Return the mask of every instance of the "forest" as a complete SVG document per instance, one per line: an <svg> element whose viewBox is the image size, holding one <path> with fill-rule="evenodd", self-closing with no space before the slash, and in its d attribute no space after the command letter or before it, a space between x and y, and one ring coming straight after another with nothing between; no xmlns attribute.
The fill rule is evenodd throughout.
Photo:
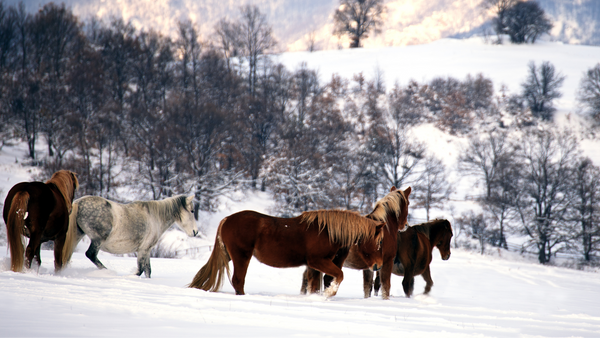
<svg viewBox="0 0 600 338"><path fill-rule="evenodd" d="M527 237L520 250L536 253L540 263L550 263L557 251L578 254L582 265L597 264L600 247L600 167L581 155L577 136L552 124L553 101L560 96L561 74L551 63L531 64L521 92L509 95L502 89L495 91L493 81L478 73L461 79L444 77L385 88L382 71L371 77L358 72L351 79L334 76L323 82L316 71L303 64L292 70L274 62L269 53L277 43L265 16L254 6L241 7L238 21L221 20L209 37L202 38L192 22L179 22L177 38L139 29L117 17L106 23L98 19L81 20L63 5L49 3L35 13L28 13L22 5L5 7L0 1L0 147L20 139L28 144L28 165L40 166L47 177L59 168L77 172L81 186L79 195L97 195L124 202L123 191L135 191L136 198L159 199L181 193L194 193L197 211L214 209L219 196L231 191L253 189L271 192L276 202L278 215L291 216L307 210L340 208L365 212L392 187L412 186L411 207L429 210L444 205L453 189L447 173L455 169L482 182L477 199L480 209L461 215L454 225L485 246L507 247L507 235ZM459 157L459 168L448 168L423 145L409 136L411 128L426 123L469 140ZM600 123L600 63L582 78L579 98L592 125Z"/></svg>

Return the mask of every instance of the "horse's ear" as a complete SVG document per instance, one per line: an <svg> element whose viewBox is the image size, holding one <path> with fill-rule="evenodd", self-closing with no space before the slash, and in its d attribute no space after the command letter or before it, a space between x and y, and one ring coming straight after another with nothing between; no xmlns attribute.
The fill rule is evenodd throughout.
<svg viewBox="0 0 600 338"><path fill-rule="evenodd" d="M398 189L394 186L392 186L390 190L390 192L396 191Z"/></svg>
<svg viewBox="0 0 600 338"><path fill-rule="evenodd" d="M404 194L407 199L412 191L411 187L409 186L408 188L404 190Z"/></svg>
<svg viewBox="0 0 600 338"><path fill-rule="evenodd" d="M386 224L386 222L384 221L382 221L376 225L376 233L379 233L381 230Z"/></svg>
<svg viewBox="0 0 600 338"><path fill-rule="evenodd" d="M74 189L77 190L78 190L79 186L79 183L77 178L77 174L71 171L69 171L70 174L72 178L72 180L74 184Z"/></svg>
<svg viewBox="0 0 600 338"><path fill-rule="evenodd" d="M194 196L188 196L186 199L186 209L188 209L191 213L193 210L193 206Z"/></svg>

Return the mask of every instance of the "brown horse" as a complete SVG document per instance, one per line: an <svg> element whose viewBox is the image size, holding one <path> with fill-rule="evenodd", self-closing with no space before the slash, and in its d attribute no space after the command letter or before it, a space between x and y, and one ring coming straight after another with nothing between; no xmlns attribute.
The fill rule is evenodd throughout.
<svg viewBox="0 0 600 338"><path fill-rule="evenodd" d="M434 247L438 247L442 260L448 260L451 254L450 245L451 239L453 235L451 225L449 221L444 219L438 219L410 227L404 232L398 234L398 249L393 271L394 275L404 276L402 284L406 297L411 297L414 287L414 276L422 275L426 283L424 293L428 295L433 284L430 272L430 264L432 260L432 252ZM367 285L372 286L372 276L365 275L364 283L366 290ZM375 295L377 295L380 285L378 274L375 283Z"/></svg>
<svg viewBox="0 0 600 338"><path fill-rule="evenodd" d="M39 182L21 182L12 187L6 198L3 211L3 216L7 229L8 244L11 257L11 270L18 272L22 271L25 259L25 267L29 269L35 256L38 266L41 265L40 251L41 243L54 239L55 270L60 270L67 262L63 253L63 249L69 225L69 215L75 193L79 185L75 173L65 170L60 170L52 175L51 179L45 183ZM26 251L24 247L22 236L26 236L30 238Z"/></svg>
<svg viewBox="0 0 600 338"><path fill-rule="evenodd" d="M234 272L231 281L237 295L243 295L246 273L252 255L266 265L279 268L307 265L312 268L330 275L334 278L330 288L324 292L327 297L334 296L343 278L342 270L332 262L338 251L348 251L350 246L357 247L357 252L369 266L381 265L382 261L379 247L381 243L383 222L377 222L350 211L333 211L322 210L307 212L295 218L278 218L251 211L238 212L223 219L218 228L213 251L208 261L198 272L189 286L208 291L218 291L222 284L222 278L226 268L229 276L229 260L233 261Z"/></svg>
<svg viewBox="0 0 600 338"><path fill-rule="evenodd" d="M409 187L403 191L392 187L386 196L376 203L374 210L364 217L380 221L385 221L387 225L383 232L384 233L382 242L381 251L383 262L380 273L383 284L382 299L388 299L391 286L391 276L397 249L397 237L398 231L403 231L407 221L409 201L408 197L411 193L411 188ZM372 281L372 272L369 265L363 260L361 255L357 252L355 247L351 247L349 252L344 256L336 257L334 263L339 267L345 266L354 269L364 270L362 274L369 274ZM319 272L307 267L303 277L301 293L305 294L310 284L312 292L320 291L321 275ZM332 279L330 275L324 277L324 283L327 288ZM370 290L365 290L365 298L370 296Z"/></svg>

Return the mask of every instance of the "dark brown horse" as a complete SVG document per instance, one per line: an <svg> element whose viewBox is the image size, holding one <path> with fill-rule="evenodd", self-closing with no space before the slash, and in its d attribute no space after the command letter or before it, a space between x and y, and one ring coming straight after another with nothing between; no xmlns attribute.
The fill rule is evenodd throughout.
<svg viewBox="0 0 600 338"><path fill-rule="evenodd" d="M383 286L382 299L388 299L391 285L390 280L397 249L397 237L398 231L404 230L407 221L409 201L409 196L412 192L410 187L403 191L392 187L386 196L376 203L374 210L365 217L375 220L386 222L387 226L384 229L384 234L381 249L383 264L380 272ZM372 272L369 265L363 260L361 255L357 253L356 248L352 247L346 257L341 255L333 261L339 267L343 266L357 269L364 270L363 274L370 274L372 280ZM321 277L320 273L307 267L303 277L301 293L306 293L309 285L314 293L320 290ZM324 281L326 288L332 280L332 276L325 276ZM370 296L370 291L365 291L365 297Z"/></svg>
<svg viewBox="0 0 600 338"><path fill-rule="evenodd" d="M54 239L55 270L59 270L67 263L64 258L63 249L69 225L69 215L75 193L78 188L78 181L74 173L66 170L60 170L52 175L51 179L45 183L39 182L21 182L12 187L6 198L3 211L3 216L7 229L8 244L11 257L11 270L18 272L22 271L24 263L26 268L30 269L34 258L41 265L40 251L41 243ZM24 248L22 236L30 237L26 250Z"/></svg>
<svg viewBox="0 0 600 338"><path fill-rule="evenodd" d="M398 249L393 271L394 275L404 276L402 284L406 297L410 297L413 293L415 276L422 275L426 283L424 293L428 295L433 284L430 272L430 264L432 260L432 252L434 247L438 247L442 260L449 260L451 252L450 244L453 234L451 225L449 221L444 219L437 219L432 221L408 227L406 231L398 234ZM364 284L370 288L372 284L372 276L365 275ZM375 281L375 294L376 296L380 286L379 274Z"/></svg>
<svg viewBox="0 0 600 338"><path fill-rule="evenodd" d="M361 216L357 213L346 211L333 211L321 210L304 213L296 218L278 218L251 211L238 212L223 219L218 228L213 251L208 261L198 272L189 286L208 291L218 291L222 284L224 270L229 274L229 260L233 261L234 272L231 281L237 295L243 295L246 273L252 255L263 263L276 268L306 266L330 275L334 278L330 288L324 292L327 297L334 296L343 278L342 270L332 262L338 251L348 251L350 246L357 248L357 252L369 267L383 264L379 248L381 244L383 222L377 222Z"/></svg>

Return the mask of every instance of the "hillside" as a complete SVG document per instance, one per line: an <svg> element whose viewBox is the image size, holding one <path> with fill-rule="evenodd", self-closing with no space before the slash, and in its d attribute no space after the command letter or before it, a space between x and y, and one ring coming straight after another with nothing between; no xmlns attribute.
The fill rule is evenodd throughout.
<svg viewBox="0 0 600 338"><path fill-rule="evenodd" d="M55 3L64 2L78 16L85 19L94 16L107 19L113 16L121 17L128 21L132 21L137 28L152 28L167 34L175 34L178 20L190 20L198 25L202 34L207 37L212 34L215 23L222 18L234 19L238 14L239 6L249 3L257 5L267 17L279 42L278 49L282 51L298 51L307 49L308 36L313 31L318 49L337 49L339 44L338 39L332 36L332 16L339 0L315 1L284 0L232 1L194 1L190 0L168 1L133 0L94 0L82 2L75 0L63 0ZM480 0L385 0L388 10L382 32L364 41L364 46L368 48L390 46L402 46L428 43L443 38L457 35L468 36L481 33L490 16L478 7ZM575 2L558 0L543 0L539 2L555 23L551 38L566 43L599 45L600 4L594 0L583 0ZM25 0L28 10L34 11L49 0ZM6 5L17 4L18 0L5 0Z"/></svg>

